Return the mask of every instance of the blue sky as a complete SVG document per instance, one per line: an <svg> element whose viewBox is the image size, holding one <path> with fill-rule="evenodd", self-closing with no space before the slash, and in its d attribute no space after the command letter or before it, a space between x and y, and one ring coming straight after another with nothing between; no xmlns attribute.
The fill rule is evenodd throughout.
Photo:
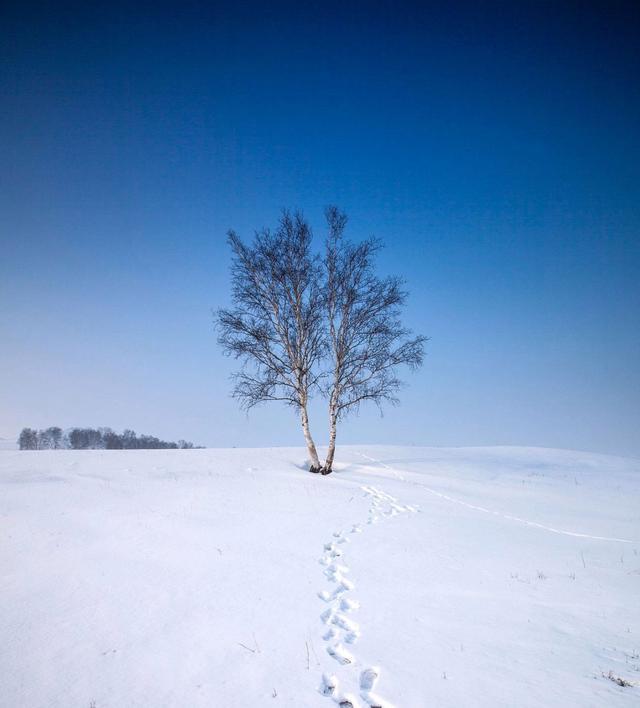
<svg viewBox="0 0 640 708"><path fill-rule="evenodd" d="M218 446L302 444L292 411L268 405L245 416L229 396L232 363L218 351L210 309L229 305L227 228L250 238L253 230L276 222L281 207L304 209L321 244L323 206L333 202L348 212L353 239L375 234L386 243L380 272L402 274L411 293L406 320L415 331L431 336L423 370L408 377L399 409L364 410L341 428L339 441L447 445L520 444L576 448L640 456L640 21L632 5L458 4L451 8L396 3L165 5L136 9L91 3L46 10L18 3L3 10L0 76L0 436L11 437L23 426L105 425ZM321 445L326 435L325 410L320 401L313 409L315 435Z"/></svg>

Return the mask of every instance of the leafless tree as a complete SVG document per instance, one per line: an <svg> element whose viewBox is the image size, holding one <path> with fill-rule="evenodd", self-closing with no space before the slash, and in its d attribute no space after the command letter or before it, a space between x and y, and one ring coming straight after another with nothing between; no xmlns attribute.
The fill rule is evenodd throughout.
<svg viewBox="0 0 640 708"><path fill-rule="evenodd" d="M39 430L37 433L37 449L40 450L48 449L52 447L52 442L50 436L48 428L47 430Z"/></svg>
<svg viewBox="0 0 640 708"><path fill-rule="evenodd" d="M243 366L235 376L234 395L246 410L264 401L282 401L298 411L311 463L311 470L317 472L321 467L310 429L308 413L308 401L319 380L318 366L327 343L323 328L324 311L320 263L311 253L312 233L302 214L284 211L275 232L265 229L256 233L252 245L247 245L232 231L227 235L232 251L232 295L234 308L218 310L217 317L220 343L226 353L242 361Z"/></svg>
<svg viewBox="0 0 640 708"><path fill-rule="evenodd" d="M38 437L37 430L29 428L23 428L20 434L19 439L19 446L20 450L34 450L38 449Z"/></svg>
<svg viewBox="0 0 640 708"><path fill-rule="evenodd" d="M51 426L47 431L50 442L50 446L54 449L58 449L61 447L62 439L62 428L55 426Z"/></svg>
<svg viewBox="0 0 640 708"><path fill-rule="evenodd" d="M329 403L329 445L326 460L322 471L325 475L332 471L338 422L351 411L357 410L362 403L373 402L380 407L384 401L395 405L398 401L396 394L402 385L397 376L397 369L404 364L413 370L422 364L426 337L420 336L412 337L410 331L401 325L400 316L407 294L403 289L401 279L395 277L379 278L374 271L374 260L381 246L379 241L370 239L354 244L344 239L343 234L347 221L346 215L333 206L326 210L329 233L326 244L325 263L325 300L332 369L327 388Z"/></svg>

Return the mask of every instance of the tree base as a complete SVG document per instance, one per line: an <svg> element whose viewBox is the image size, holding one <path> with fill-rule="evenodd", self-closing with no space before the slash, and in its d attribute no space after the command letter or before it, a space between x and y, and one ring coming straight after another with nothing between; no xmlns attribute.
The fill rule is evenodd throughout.
<svg viewBox="0 0 640 708"><path fill-rule="evenodd" d="M310 466L312 467L309 468L309 472L316 474L321 474L324 476L332 473L332 468Z"/></svg>

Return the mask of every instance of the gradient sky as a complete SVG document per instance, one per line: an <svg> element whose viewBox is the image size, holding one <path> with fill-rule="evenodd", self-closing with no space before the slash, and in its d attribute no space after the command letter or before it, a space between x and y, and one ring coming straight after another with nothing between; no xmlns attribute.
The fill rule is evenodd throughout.
<svg viewBox="0 0 640 708"><path fill-rule="evenodd" d="M232 362L218 352L210 309L229 305L227 228L249 238L255 228L274 224L282 207L303 208L321 243L323 206L333 202L348 212L353 239L374 234L386 242L380 272L402 274L411 293L406 320L415 331L431 336L423 370L409 376L399 409L365 409L341 428L338 442L462 445L516 444L567 447L640 456L640 20L637 3L451 4L349 3L234 4L118 5L3 5L0 21L0 437L14 437L22 426L104 425L215 446L301 445L303 441L292 412L273 403L246 416L229 396ZM324 406L313 406L314 435L321 444L326 435Z"/></svg>

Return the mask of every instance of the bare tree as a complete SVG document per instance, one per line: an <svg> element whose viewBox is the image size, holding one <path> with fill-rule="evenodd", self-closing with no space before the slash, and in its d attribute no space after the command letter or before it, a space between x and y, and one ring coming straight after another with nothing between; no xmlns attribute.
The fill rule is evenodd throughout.
<svg viewBox="0 0 640 708"><path fill-rule="evenodd" d="M310 429L308 413L308 401L319 380L317 367L326 345L323 329L323 312L320 264L311 252L312 233L302 214L284 211L275 233L265 229L257 233L252 245L245 245L232 230L227 237L233 253L232 270L232 293L234 308L217 311L219 342L226 353L242 361L242 369L236 374L233 394L246 410L264 401L281 401L295 408L298 412L311 463L311 471L318 472L321 466Z"/></svg>
<svg viewBox="0 0 640 708"><path fill-rule="evenodd" d="M74 428L69 431L68 436L69 445L70 449L78 450L81 449L88 449L89 445L88 437L85 429Z"/></svg>
<svg viewBox="0 0 640 708"><path fill-rule="evenodd" d="M50 446L54 449L58 449L61 447L62 439L62 432L61 428L56 426L51 426L47 431L50 442Z"/></svg>
<svg viewBox="0 0 640 708"><path fill-rule="evenodd" d="M121 436L116 433L109 427L106 427L101 429L102 436L104 448L108 450L117 449L122 449L123 446Z"/></svg>
<svg viewBox="0 0 640 708"><path fill-rule="evenodd" d="M38 447L38 435L36 430L29 428L23 428L20 434L19 439L19 446L20 450L36 450Z"/></svg>
<svg viewBox="0 0 640 708"><path fill-rule="evenodd" d="M49 430L39 430L37 433L37 449L41 450L48 449L52 447L52 441L50 437Z"/></svg>
<svg viewBox="0 0 640 708"><path fill-rule="evenodd" d="M422 364L426 337L420 336L412 337L410 331L402 326L399 316L408 294L402 289L402 280L396 277L380 278L374 273L374 260L382 244L373 238L356 244L345 241L343 234L347 221L346 215L333 206L326 210L329 233L326 244L325 265L326 290L325 299L332 371L327 390L329 401L329 445L323 475L332 471L338 422L351 411L357 410L362 403L372 402L380 407L384 401L395 405L398 401L396 394L402 385L396 374L398 367L405 365L414 370Z"/></svg>

